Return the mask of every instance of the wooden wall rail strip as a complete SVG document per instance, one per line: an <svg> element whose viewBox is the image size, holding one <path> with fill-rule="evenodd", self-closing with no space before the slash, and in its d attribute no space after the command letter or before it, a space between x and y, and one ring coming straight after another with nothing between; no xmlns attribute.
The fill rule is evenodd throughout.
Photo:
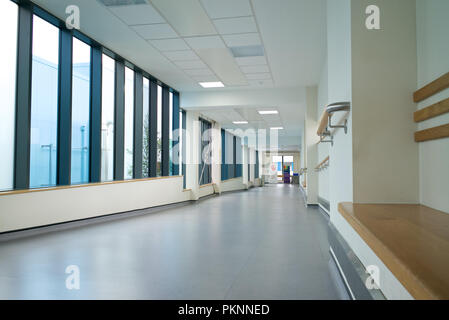
<svg viewBox="0 0 449 320"><path fill-rule="evenodd" d="M448 72L436 80L428 84L422 88L416 91L413 96L414 102L419 102L449 87L449 72Z"/></svg>
<svg viewBox="0 0 449 320"><path fill-rule="evenodd" d="M439 139L449 137L449 123L444 125L427 129L421 131L415 132L415 142L424 142L426 141Z"/></svg>
<svg viewBox="0 0 449 320"><path fill-rule="evenodd" d="M328 161L329 161L330 157L328 155L326 158L315 167L315 169L317 169L321 167L323 165Z"/></svg>
<svg viewBox="0 0 449 320"><path fill-rule="evenodd" d="M449 98L448 98L430 106L417 111L414 114L414 121L416 122L420 122L449 112Z"/></svg>
<svg viewBox="0 0 449 320"><path fill-rule="evenodd" d="M40 192L51 191L69 189L83 188L88 187L92 187L106 185L110 185L127 183L140 182L169 179L178 178L183 178L183 176L169 176L165 177L158 177L128 180L112 181L96 183L92 183L80 185L59 186L46 188L32 189L16 190L0 192L0 196L13 195Z"/></svg>
<svg viewBox="0 0 449 320"><path fill-rule="evenodd" d="M326 110L325 111L324 110L320 119L319 125L317 131L317 135L319 136L325 131L328 124L328 117L329 115Z"/></svg>
<svg viewBox="0 0 449 320"><path fill-rule="evenodd" d="M449 299L449 214L421 205L381 204L364 204L340 203L338 209L341 214L399 281L415 299Z"/></svg>
<svg viewBox="0 0 449 320"><path fill-rule="evenodd" d="M200 185L199 188L201 188L212 187L213 185L213 183L209 183L209 184Z"/></svg>

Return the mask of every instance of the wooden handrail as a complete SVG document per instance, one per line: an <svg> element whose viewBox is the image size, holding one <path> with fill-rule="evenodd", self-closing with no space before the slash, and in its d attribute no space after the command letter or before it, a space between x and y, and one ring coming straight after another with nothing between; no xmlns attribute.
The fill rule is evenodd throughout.
<svg viewBox="0 0 449 320"><path fill-rule="evenodd" d="M449 88L449 72L440 77L434 81L428 84L414 93L413 98L416 103L426 99L431 96L447 88Z"/></svg>
<svg viewBox="0 0 449 320"><path fill-rule="evenodd" d="M426 141L439 139L449 137L449 124L445 124L445 125L440 126L415 132L415 142L422 142Z"/></svg>
<svg viewBox="0 0 449 320"><path fill-rule="evenodd" d="M327 162L328 162L330 158L328 155L326 158L315 167L315 169L319 169L321 167Z"/></svg>
<svg viewBox="0 0 449 320"><path fill-rule="evenodd" d="M338 211L399 281L415 299L449 299L449 214L422 205L402 204L365 204L339 203Z"/></svg>
<svg viewBox="0 0 449 320"><path fill-rule="evenodd" d="M449 112L449 98L448 98L430 106L417 111L414 114L414 121L416 122L420 122Z"/></svg>
<svg viewBox="0 0 449 320"><path fill-rule="evenodd" d="M319 126L318 125L317 135L320 136L321 136L324 131L325 131L328 124L328 119L329 115L327 111L325 110L324 110L320 119Z"/></svg>

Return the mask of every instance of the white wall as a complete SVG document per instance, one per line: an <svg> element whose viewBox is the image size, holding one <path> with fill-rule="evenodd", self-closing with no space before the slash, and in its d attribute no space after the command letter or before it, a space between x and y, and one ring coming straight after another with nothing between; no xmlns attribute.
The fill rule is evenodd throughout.
<svg viewBox="0 0 449 320"><path fill-rule="evenodd" d="M417 88L420 88L449 71L449 0L417 0L417 51L418 71ZM430 207L449 213L449 138L419 143L420 202ZM449 123L449 113L420 123L417 127L421 130ZM449 88L418 104L418 110L449 97Z"/></svg>
<svg viewBox="0 0 449 320"><path fill-rule="evenodd" d="M326 56L321 74L320 81L318 87L317 119L319 120L325 108L325 106L329 104L328 99L328 65L327 56ZM329 169L323 169L318 174L318 196L323 199L329 201L330 197L329 188ZM318 163L325 159L329 155L330 151L330 145L327 143L320 143L318 146Z"/></svg>
<svg viewBox="0 0 449 320"><path fill-rule="evenodd" d="M220 187L220 192L225 192L241 190L247 189L247 187L243 182L242 178L240 177L241 178L237 178L226 180L227 181L222 181Z"/></svg>
<svg viewBox="0 0 449 320"><path fill-rule="evenodd" d="M337 203L366 201L381 202L388 201L394 198L398 201L402 199L413 200L416 193L417 182L412 170L402 170L396 154L387 168L398 166L401 177L411 184L405 187L394 181L393 197L379 188L380 184L374 176L377 172L373 168L379 168L379 164L370 159L366 159L366 155L382 160L387 156L383 150L391 148L392 143L384 139L385 134L380 128L388 130L387 135L395 135L396 130L405 130L406 134L399 132L399 136L411 158L409 169L416 165L413 150L412 112L406 112L412 105L411 95L413 91L409 84L413 81L413 22L414 2L405 0L389 1L342 0L338 1L328 0L328 102L351 101L352 109L348 116L348 134L341 129L334 130L334 146L330 148L329 193L330 191L331 221L361 261L364 266L375 265L380 268L381 290L388 299L411 299L410 295L389 270L338 212ZM370 4L378 4L381 8L384 29L367 34L365 26L365 8ZM390 80L384 76L399 66L404 67L403 74L394 74ZM394 122L399 123L396 129L389 120L389 111L393 111ZM369 147L379 148L378 155L370 153ZM378 107L382 120L374 113ZM384 183L384 187L392 181L390 176ZM387 104L391 110L378 105L382 103ZM399 144L395 146L399 151L403 145ZM397 86L392 79L402 82ZM333 123L339 122L339 118L333 119ZM392 101L384 101L386 96ZM371 166L365 165L367 160ZM397 137L391 140L397 142ZM400 192L405 188L405 194Z"/></svg>
<svg viewBox="0 0 449 320"><path fill-rule="evenodd" d="M328 69L328 102L351 101L352 99L351 91L352 87L351 72L351 60L352 56L351 47L351 0L342 0L338 1L328 0L327 5L327 34L328 42L327 47ZM341 226L345 221L338 212L338 202L353 201L353 189L352 144L352 118L351 113L348 119L348 134L344 134L343 130L338 130L334 131L334 146L329 148L330 163L329 172L329 187L330 213L331 221L344 237Z"/></svg>
<svg viewBox="0 0 449 320"><path fill-rule="evenodd" d="M131 181L127 182L74 187L54 190L37 191L18 194L0 196L0 233L10 231L94 217L175 203L190 200L191 196L190 191L183 191L183 178L179 176L143 181Z"/></svg>
<svg viewBox="0 0 449 320"><path fill-rule="evenodd" d="M306 166L308 169L306 174L307 184L307 204L317 204L318 186L318 174L314 169L319 162L318 159L318 144L319 138L316 133L318 125L316 110L317 102L317 97L318 91L317 87L308 87L306 90L306 112L305 131L306 155L305 159L306 161Z"/></svg>
<svg viewBox="0 0 449 320"><path fill-rule="evenodd" d="M418 146L413 137L417 127L411 117L416 109L411 96L416 88L416 17L415 2L408 0L360 0L352 2L352 119L353 137L354 203L419 203L419 179ZM381 30L368 30L365 26L366 17L363 13L368 5L378 5L381 13Z"/></svg>

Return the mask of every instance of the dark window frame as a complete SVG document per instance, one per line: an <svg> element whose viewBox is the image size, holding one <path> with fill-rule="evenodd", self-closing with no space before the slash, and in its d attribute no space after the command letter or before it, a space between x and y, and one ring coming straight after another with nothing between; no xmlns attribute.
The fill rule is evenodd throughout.
<svg viewBox="0 0 449 320"><path fill-rule="evenodd" d="M89 180L87 184L101 182L101 126L102 104L102 55L104 54L115 60L116 66L115 92L114 165L114 181L123 180L124 122L124 85L124 70L125 66L133 70L136 78L144 77L150 80L150 87L152 82L161 86L166 93L171 92L179 107L179 92L170 87L139 67L85 34L76 29L67 29L65 22L29 0L10 0L18 5L17 63L16 74L16 107L14 156L14 190L30 189L30 157L31 115L33 14L58 28L60 35L59 52L60 60L58 80L57 159L57 186L69 185L71 181L71 122L72 98L71 94L72 86L72 60L73 38L79 39L91 47L90 81L89 144ZM142 126L140 87L136 88L135 80L134 99L134 172L133 179L139 179L143 171L138 169L142 164L142 135L139 126ZM168 168L168 132L165 132L167 141L163 150L166 162L165 167L166 172ZM150 145L150 159L156 156ZM150 108L150 132L153 122ZM153 96L150 88L150 106ZM179 125L174 121L173 131ZM153 164L150 160L150 174ZM169 119L167 114L163 119ZM121 77L123 68L123 82ZM174 118L177 113L173 112Z"/></svg>

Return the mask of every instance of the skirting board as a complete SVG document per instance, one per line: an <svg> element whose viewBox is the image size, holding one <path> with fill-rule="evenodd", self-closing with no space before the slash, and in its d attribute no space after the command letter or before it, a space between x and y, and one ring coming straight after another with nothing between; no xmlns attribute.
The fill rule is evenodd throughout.
<svg viewBox="0 0 449 320"><path fill-rule="evenodd" d="M317 198L318 202L325 211L328 212L330 211L330 202L324 198L323 198L319 196Z"/></svg>
<svg viewBox="0 0 449 320"><path fill-rule="evenodd" d="M323 212L324 210L324 212L328 217L330 216L330 212L320 203L318 205Z"/></svg>
<svg viewBox="0 0 449 320"><path fill-rule="evenodd" d="M355 300L386 300L380 289L368 289L366 285L365 285L369 276L365 268L346 242L343 238L331 223L328 224L328 236L330 247L330 253L331 257L335 262L347 288L349 295Z"/></svg>

